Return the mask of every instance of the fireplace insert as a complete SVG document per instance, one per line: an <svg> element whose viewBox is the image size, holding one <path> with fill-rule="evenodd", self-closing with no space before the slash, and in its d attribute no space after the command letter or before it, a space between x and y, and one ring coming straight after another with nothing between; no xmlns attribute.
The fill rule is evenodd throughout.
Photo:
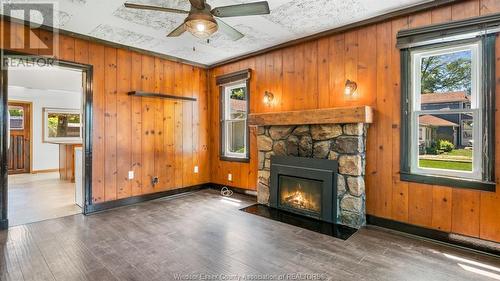
<svg viewBox="0 0 500 281"><path fill-rule="evenodd" d="M284 156L272 156L271 161L270 198L270 206L276 208L302 215L333 223L337 223L337 191L336 187L338 166L338 162L334 160L308 158Z"/></svg>

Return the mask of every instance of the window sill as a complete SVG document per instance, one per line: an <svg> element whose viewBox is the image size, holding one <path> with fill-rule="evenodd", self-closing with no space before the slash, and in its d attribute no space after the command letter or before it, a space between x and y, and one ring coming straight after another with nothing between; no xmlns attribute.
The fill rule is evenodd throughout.
<svg viewBox="0 0 500 281"><path fill-rule="evenodd" d="M248 158L242 158L232 157L220 156L220 160L223 161L232 162L249 163L250 161L250 159Z"/></svg>
<svg viewBox="0 0 500 281"><path fill-rule="evenodd" d="M461 188L479 190L483 191L496 192L496 183L492 182L487 182L472 180L453 178L446 177L440 176L434 176L415 174L401 172L400 177L401 181L413 182L427 184L446 186L457 188Z"/></svg>

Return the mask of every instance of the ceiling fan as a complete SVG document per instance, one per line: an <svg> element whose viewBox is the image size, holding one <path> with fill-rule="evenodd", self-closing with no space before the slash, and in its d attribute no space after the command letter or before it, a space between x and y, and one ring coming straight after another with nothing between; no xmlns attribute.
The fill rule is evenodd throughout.
<svg viewBox="0 0 500 281"><path fill-rule="evenodd" d="M270 13L268 2L264 1L218 7L212 9L210 5L204 0L189 0L191 7L190 11L176 9L164 7L147 5L132 3L125 3L124 6L128 8L158 11L182 14L189 14L181 25L168 34L168 37L178 37L186 31L188 31L195 36L201 38L207 38L219 29L235 41L240 39L245 36L240 32L223 21L218 18L268 14Z"/></svg>

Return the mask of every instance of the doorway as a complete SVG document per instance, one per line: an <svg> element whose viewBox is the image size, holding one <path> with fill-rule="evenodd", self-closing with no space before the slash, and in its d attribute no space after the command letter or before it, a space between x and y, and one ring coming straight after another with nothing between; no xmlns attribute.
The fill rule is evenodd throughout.
<svg viewBox="0 0 500 281"><path fill-rule="evenodd" d="M0 117L0 130L4 133L0 145L0 154L2 161L2 179L0 187L0 205L1 209L0 228L82 213L86 214L86 209L91 201L91 164L92 148L91 144L92 112L92 66L63 61L57 61L54 65L44 68L29 66L29 68L13 67L11 62L7 63L8 69L2 69ZM19 59L19 56L11 56L10 59Z"/></svg>

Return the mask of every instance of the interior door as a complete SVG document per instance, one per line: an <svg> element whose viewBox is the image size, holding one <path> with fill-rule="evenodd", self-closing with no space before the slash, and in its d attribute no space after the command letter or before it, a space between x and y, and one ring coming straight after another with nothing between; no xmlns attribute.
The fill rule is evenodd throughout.
<svg viewBox="0 0 500 281"><path fill-rule="evenodd" d="M30 173L30 144L31 140L30 131L30 113L31 111L30 104L14 102L8 102L9 123L9 139L8 162L8 174Z"/></svg>

